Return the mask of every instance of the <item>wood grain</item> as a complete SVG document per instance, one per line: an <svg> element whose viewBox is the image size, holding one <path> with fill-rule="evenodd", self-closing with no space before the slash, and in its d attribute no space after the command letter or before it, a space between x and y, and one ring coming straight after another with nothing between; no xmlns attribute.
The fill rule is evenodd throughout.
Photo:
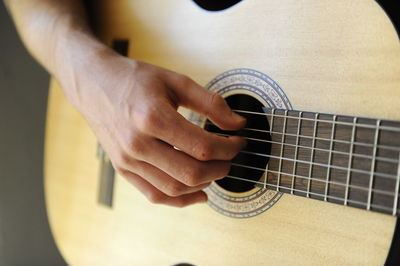
<svg viewBox="0 0 400 266"><path fill-rule="evenodd" d="M269 211L250 219L233 219L218 214L205 204L183 209L175 209L151 204L122 178L118 176L115 188L114 205L112 209L104 208L96 203L98 183L98 162L96 158L96 139L82 118L66 101L54 80L50 93L45 162L47 207L54 236L61 251L70 265L170 265L182 262L205 265L383 265L391 242L395 221L394 217L285 194ZM194 5L192 1L103 0L97 2L98 26L101 39L110 44L114 38L129 38L131 42L129 56L168 68L188 75L201 84L205 84L217 75L231 68L247 67L266 73L279 83L296 109L395 120L400 120L398 105L400 101L400 48L396 33L388 18L374 1L307 1L287 0L279 1L245 0L234 7L223 12L207 12Z"/></svg>

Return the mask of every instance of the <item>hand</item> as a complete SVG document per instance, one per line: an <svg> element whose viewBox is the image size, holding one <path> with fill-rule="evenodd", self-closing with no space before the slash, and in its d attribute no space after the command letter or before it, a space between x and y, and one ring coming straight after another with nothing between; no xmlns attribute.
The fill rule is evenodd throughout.
<svg viewBox="0 0 400 266"><path fill-rule="evenodd" d="M82 73L75 73L61 85L70 87L67 94L72 102L87 120L109 157L116 171L126 178L152 202L181 207L208 200L203 190L214 180L220 179L227 175L230 169L230 161L246 143L239 137L222 137L208 132L189 122L177 112L178 106L184 106L205 115L219 127L226 130L237 130L244 126L246 122L244 118L232 112L222 97L203 88L187 77L149 64L122 57L110 51L100 56L98 61Z"/></svg>

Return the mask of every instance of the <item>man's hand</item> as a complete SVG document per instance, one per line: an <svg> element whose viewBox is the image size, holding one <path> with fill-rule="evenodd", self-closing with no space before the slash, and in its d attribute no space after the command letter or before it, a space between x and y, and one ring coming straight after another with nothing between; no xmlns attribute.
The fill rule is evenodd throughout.
<svg viewBox="0 0 400 266"><path fill-rule="evenodd" d="M231 160L244 145L243 139L236 137L222 137L208 132L189 122L177 112L177 106L184 106L203 114L221 128L227 130L236 130L244 126L245 119L232 112L222 97L203 88L187 77L149 64L122 57L111 51L104 51L98 58L90 68L78 69L79 73L72 75L75 79L66 81L63 86L74 86L66 91L79 92L69 95L70 100L84 116L94 131L117 171L134 185L153 203L161 203L176 206L184 206L198 202L204 202L207 198L203 191L212 181L222 178L228 174Z"/></svg>
<svg viewBox="0 0 400 266"><path fill-rule="evenodd" d="M226 138L209 133L185 120L177 111L177 106L184 106L205 115L222 129L235 130L244 126L245 119L233 113L221 97L206 90L185 76L148 64L123 57L117 54L96 39L85 22L85 13L80 0L6 0L7 5L15 21L19 32L28 49L38 60L60 83L68 99L81 113L86 119L109 156L116 170L141 191L151 202L168 204L174 206L184 206L198 202L204 202L207 198L205 193L200 191L214 180L222 178L230 171L230 161L244 145L244 140L238 137Z"/></svg>

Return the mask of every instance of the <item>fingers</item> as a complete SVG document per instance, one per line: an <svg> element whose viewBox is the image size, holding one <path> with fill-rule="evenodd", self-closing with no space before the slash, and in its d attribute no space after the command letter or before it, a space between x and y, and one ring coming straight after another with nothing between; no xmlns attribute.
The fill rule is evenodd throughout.
<svg viewBox="0 0 400 266"><path fill-rule="evenodd" d="M201 184L194 186L189 186L182 183L175 179L156 167L143 161L139 161L132 159L129 164L125 165L126 169L118 172L123 172L126 174L128 172L134 173L140 176L153 186L165 194L171 197L176 197L197 192L209 186L210 182Z"/></svg>
<svg viewBox="0 0 400 266"><path fill-rule="evenodd" d="M165 104L162 108L163 112L157 112L157 115L150 115L141 119L146 119L146 122L140 123L138 125L142 132L148 134L157 139L159 139L175 147L196 159L201 161L218 160L230 160L244 147L246 143L244 139L236 136L228 137L219 136L206 131L203 129L191 123L178 113L176 111L172 106Z"/></svg>
<svg viewBox="0 0 400 266"><path fill-rule="evenodd" d="M164 71L158 72L155 78L142 69L142 75L133 82L135 91L129 91L118 98L118 103L125 107L111 117L120 119L105 130L105 135L109 135L108 130L117 131L113 134L119 137L110 141L109 147L113 147L111 158L116 169L134 185L153 203L160 203L180 207L207 200L206 194L201 190L208 186L211 182L224 177L230 172L230 161L245 145L244 139L236 136L224 137L211 133L189 122L176 111L177 105L183 105L205 115L219 127L225 130L236 130L245 126L246 120L232 111L222 97L203 88L188 78L172 72Z"/></svg>
<svg viewBox="0 0 400 266"><path fill-rule="evenodd" d="M229 173L231 165L229 161L214 160L208 161L200 161L186 154L185 152L175 149L171 146L161 141L152 139L146 139L146 146L142 149L140 153L132 152L123 156L118 156L122 159L114 162L115 169L128 169L143 176L148 180L147 176L155 177L163 179L160 181L150 181L154 186L158 187L162 190L164 182L170 182L169 177L189 187L195 187L203 185L224 177ZM153 166L165 174L162 174L147 165ZM143 161L149 165L142 164L138 164L137 161ZM160 182L160 184L154 183L155 182ZM164 189L163 191L167 193Z"/></svg>
<svg viewBox="0 0 400 266"><path fill-rule="evenodd" d="M174 90L176 98L177 98L180 105L187 107L195 111L205 115L220 128L226 130L237 130L245 126L246 122L245 118L233 112L223 98L223 97L202 87L187 77L169 71L166 78L167 86Z"/></svg>
<svg viewBox="0 0 400 266"><path fill-rule="evenodd" d="M176 179L180 182L188 186L197 186L211 182L224 177L229 173L231 165L230 161L199 161L181 151L172 148L165 143L159 142L155 149L161 152L154 152L148 159L151 164L157 162L157 165L160 169Z"/></svg>
<svg viewBox="0 0 400 266"><path fill-rule="evenodd" d="M144 194L149 201L156 204L164 204L176 207L184 207L193 204L198 203L202 203L207 201L207 195L202 191L198 191L193 193L187 194L182 195L177 197L172 197L165 194L156 188L150 183L139 176L128 171L126 171L121 174L132 184L143 194Z"/></svg>

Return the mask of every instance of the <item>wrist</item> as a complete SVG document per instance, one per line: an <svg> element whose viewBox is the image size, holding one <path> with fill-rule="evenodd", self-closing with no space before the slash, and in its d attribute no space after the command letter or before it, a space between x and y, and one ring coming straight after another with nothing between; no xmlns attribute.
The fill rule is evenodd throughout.
<svg viewBox="0 0 400 266"><path fill-rule="evenodd" d="M57 38L57 42L55 46L54 57L51 73L58 81L62 87L66 96L71 103L77 107L80 103L82 97L83 89L89 89L87 84L88 80L92 79L93 73L102 64L106 57L110 57L113 52L111 49L96 39L90 32L78 30L70 30Z"/></svg>

